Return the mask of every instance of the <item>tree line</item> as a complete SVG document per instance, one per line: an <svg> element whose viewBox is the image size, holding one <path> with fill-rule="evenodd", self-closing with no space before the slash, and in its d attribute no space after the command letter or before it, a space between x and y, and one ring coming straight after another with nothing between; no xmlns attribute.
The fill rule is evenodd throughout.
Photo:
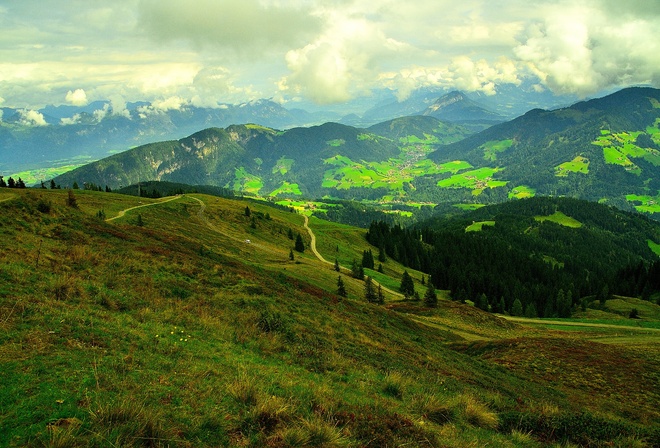
<svg viewBox="0 0 660 448"><path fill-rule="evenodd" d="M613 294L639 297L647 299L660 290L660 262L647 246L648 232L655 229L645 218L592 206L584 201L570 202L568 210L590 224L579 228L568 228L552 222L538 222L532 215L549 215L557 210L557 200L549 201L539 200L497 209L496 225L477 232L465 232L472 220L460 219L431 222L412 229L383 222L372 222L366 236L368 241L386 256L395 259L407 267L427 273L436 288L450 290L452 299L462 301L471 300L481 309L535 317L568 317L577 307L584 307L583 299L606 299ZM514 207L531 207L526 216L512 214ZM487 211L480 211L468 217L493 218Z"/></svg>

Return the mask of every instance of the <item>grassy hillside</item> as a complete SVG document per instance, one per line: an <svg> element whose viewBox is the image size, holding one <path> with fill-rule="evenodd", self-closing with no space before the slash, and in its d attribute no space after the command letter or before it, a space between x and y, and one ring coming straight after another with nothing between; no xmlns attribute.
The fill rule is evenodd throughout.
<svg viewBox="0 0 660 448"><path fill-rule="evenodd" d="M300 215L255 203L194 194L156 200L89 191L76 191L73 198L62 190L0 190L0 252L0 368L4 381L0 393L0 446L276 446L422 446L455 447L484 446L521 447L557 446L565 442L599 446L657 446L660 442L660 353L657 334L651 329L626 330L624 345L613 335L603 344L577 334L515 324L472 307L442 300L434 310L387 293L384 307L363 301L363 283L341 273L348 290L348 299L335 295L338 272L317 260L308 248L290 261L289 229L311 242ZM346 261L369 248L360 231L313 219L309 222L325 259ZM395 285L404 268L388 259L383 266Z"/></svg>

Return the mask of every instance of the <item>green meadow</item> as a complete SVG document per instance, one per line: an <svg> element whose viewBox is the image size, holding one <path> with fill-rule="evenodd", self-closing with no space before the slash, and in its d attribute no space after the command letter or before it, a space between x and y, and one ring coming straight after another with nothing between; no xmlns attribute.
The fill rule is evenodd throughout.
<svg viewBox="0 0 660 448"><path fill-rule="evenodd" d="M508 181L493 180L493 175L503 170L499 168L494 168L484 167L474 170L472 170L457 174L445 179L438 181L437 186L443 188L467 188L473 190L473 195L477 195L487 188L495 188L505 186Z"/></svg>
<svg viewBox="0 0 660 448"><path fill-rule="evenodd" d="M536 193L536 190L528 186L523 185L516 187L511 190L508 195L509 199L514 199L512 198L521 199L532 197L534 197Z"/></svg>
<svg viewBox="0 0 660 448"><path fill-rule="evenodd" d="M660 196L640 195L631 194L626 196L626 200L634 204L635 209L641 212L650 213L660 213Z"/></svg>
<svg viewBox="0 0 660 448"><path fill-rule="evenodd" d="M493 226L495 225L495 221L481 221L479 222L475 222L468 226L465 230L467 232L477 232L482 230L484 226Z"/></svg>
<svg viewBox="0 0 660 448"><path fill-rule="evenodd" d="M484 155L484 159L489 161L493 161L497 160L497 154L505 151L510 148L513 144L513 139L506 139L508 140L495 141L491 141L487 142L480 147L483 149Z"/></svg>
<svg viewBox="0 0 660 448"><path fill-rule="evenodd" d="M536 216L534 220L541 222L548 221L556 223L566 227L575 228L579 228L583 224L559 211L557 211L551 215L547 216Z"/></svg>
<svg viewBox="0 0 660 448"><path fill-rule="evenodd" d="M573 160L569 162L565 162L555 167L555 175L561 177L568 176L569 173L577 173L588 174L589 170L589 160L582 156L576 156Z"/></svg>
<svg viewBox="0 0 660 448"><path fill-rule="evenodd" d="M384 305L366 302L364 281L351 277L348 267L370 248L363 230L310 217L310 234L300 214L271 207L268 203L190 194L156 200L90 191L0 189L0 216L7 217L0 228L0 317L0 369L4 378L0 394L0 446L17 447L436 447L459 448L493 446L505 448L655 446L660 442L660 359L657 304L616 297L596 314L561 322L561 330L538 324L539 319L509 320L448 299L447 291L438 291L438 308L428 308L423 301L405 300L396 292L404 269L410 273L418 293L424 295L428 278L387 258L381 272L365 272L383 285ZM600 323L589 327L590 321L623 320L631 307L637 307L644 326ZM301 234L305 251L294 251L291 236ZM313 233L318 251L329 263L321 262L310 250ZM337 294L338 277L345 284L346 298ZM342 265L338 273L332 265L335 259Z"/></svg>
<svg viewBox="0 0 660 448"><path fill-rule="evenodd" d="M404 183L413 181L417 176L442 174L450 172L454 173L472 166L466 162L456 161L438 165L427 159L417 160L393 159L383 162L355 162L347 157L338 155L325 160L324 163L334 167L325 171L322 186L327 188L348 189L356 187L373 188L385 188L395 191L402 191Z"/></svg>

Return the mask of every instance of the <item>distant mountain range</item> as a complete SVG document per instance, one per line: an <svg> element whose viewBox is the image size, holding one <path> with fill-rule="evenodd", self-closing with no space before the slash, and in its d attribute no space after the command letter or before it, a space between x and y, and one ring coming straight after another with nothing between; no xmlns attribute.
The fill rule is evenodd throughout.
<svg viewBox="0 0 660 448"><path fill-rule="evenodd" d="M534 107L551 107L558 101L571 102L565 97L554 97L548 92L538 93L533 88L497 86L498 94L489 96L434 89L421 89L413 92L406 100L400 101L388 90L377 92L370 98L357 99L341 108L328 106L321 108L312 104L296 103L296 108L288 108L267 99L234 105L222 104L212 108L196 107L189 104L179 104L138 102L118 105L105 101L97 101L84 106L48 106L36 111L7 108L0 108L0 173L6 176L22 171L46 168L77 166L147 143L180 138L210 127L224 128L233 124L256 123L266 127L278 129L317 125L330 121L361 128L404 116L429 114L442 120L467 125L475 132L519 115ZM436 107L447 102L447 107Z"/></svg>
<svg viewBox="0 0 660 448"><path fill-rule="evenodd" d="M456 104L473 105L459 94L434 103L427 109L429 114L395 119L362 129L335 123L283 131L256 125L239 125L202 131L180 140L149 144L85 166L56 178L56 182L65 185L88 183L115 188L140 181L163 180L193 184L207 184L265 196L326 197L443 204L469 207L536 195L568 196L609 203L625 209L660 213L660 90L647 88L630 88L602 98L551 111L534 110L514 120L496 125L472 136L468 126L437 120L432 114L452 112ZM494 116L484 112L481 118Z"/></svg>

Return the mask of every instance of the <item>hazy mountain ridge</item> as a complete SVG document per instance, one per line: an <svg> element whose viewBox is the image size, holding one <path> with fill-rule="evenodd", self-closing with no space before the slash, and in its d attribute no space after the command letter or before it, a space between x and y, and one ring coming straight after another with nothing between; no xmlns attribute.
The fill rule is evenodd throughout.
<svg viewBox="0 0 660 448"><path fill-rule="evenodd" d="M178 142L147 145L134 154L129 151L111 160L139 158L142 162L123 162L110 168L105 162L84 167L57 178L58 184L89 182L114 188L143 180L166 180L192 184L209 184L254 194L311 197L327 196L354 199L394 197L399 201L419 201L427 203L493 203L536 194L571 196L595 201L605 200L622 208L654 212L655 199L660 189L660 90L634 87L603 98L582 102L570 107L549 111L537 109L515 119L470 136L470 129L464 126L440 121L430 116L403 117L362 129L335 123L279 131L257 125L239 125L202 131ZM447 97L441 105L464 103L464 99Z"/></svg>

